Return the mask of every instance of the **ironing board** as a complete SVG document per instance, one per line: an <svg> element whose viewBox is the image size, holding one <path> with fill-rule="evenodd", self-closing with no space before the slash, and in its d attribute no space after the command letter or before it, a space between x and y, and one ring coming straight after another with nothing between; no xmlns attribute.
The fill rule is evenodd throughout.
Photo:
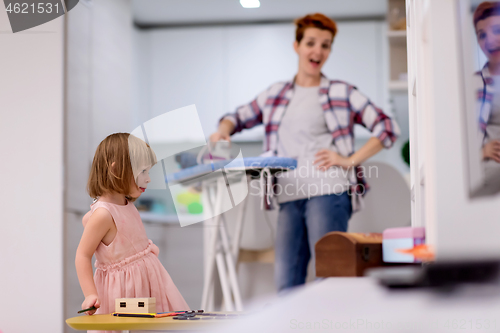
<svg viewBox="0 0 500 333"><path fill-rule="evenodd" d="M297 160L291 158L275 157L252 157L248 158L239 158L198 165L167 175L166 180L168 184L180 184L187 186L199 183L201 178L204 207L209 216L213 216L209 225L214 228L207 228L208 244L205 248L208 252L208 258L206 262L201 308L209 311L213 311L214 271L217 266L226 311L242 311L243 307L235 267L239 252L239 244L241 237L246 200L243 200L237 217L234 236L231 244L225 225L223 214L223 206L224 194L230 192L229 187L231 183L245 181L253 177L270 177L277 173L295 169L297 165ZM214 172L219 170L225 170L226 172Z"/></svg>
<svg viewBox="0 0 500 333"><path fill-rule="evenodd" d="M267 168L274 173L280 171L284 171L296 168L297 162L295 159L283 157L248 157L246 158L236 158L232 160L217 161L209 164L202 164L190 167L171 174L167 174L167 183L171 184L180 183L185 184L194 183L198 181L197 179L201 177L209 174L216 170L223 168L236 171L240 170L252 175L258 175L262 169Z"/></svg>

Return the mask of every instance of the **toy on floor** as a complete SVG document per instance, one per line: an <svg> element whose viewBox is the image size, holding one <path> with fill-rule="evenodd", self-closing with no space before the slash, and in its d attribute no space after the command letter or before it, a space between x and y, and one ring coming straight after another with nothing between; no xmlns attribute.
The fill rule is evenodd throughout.
<svg viewBox="0 0 500 333"><path fill-rule="evenodd" d="M421 227L402 227L398 228L389 228L383 231L383 237L382 247L383 255L383 261L387 263L410 263L421 262L421 259L414 255L416 253L400 250L407 250L412 249L416 246L425 244L425 228Z"/></svg>

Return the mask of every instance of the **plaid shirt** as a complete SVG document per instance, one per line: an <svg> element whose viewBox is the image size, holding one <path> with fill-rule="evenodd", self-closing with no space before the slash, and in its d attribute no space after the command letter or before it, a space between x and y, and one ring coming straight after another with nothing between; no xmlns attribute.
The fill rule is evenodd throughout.
<svg viewBox="0 0 500 333"><path fill-rule="evenodd" d="M397 123L386 115L366 97L358 91L356 87L338 80L332 81L322 75L319 92L319 101L324 111L325 122L340 155L347 157L354 153L354 125L359 124L371 131L373 135L379 139L386 148L390 148L399 135L400 131ZM294 81L276 83L260 94L250 103L237 108L235 113L229 114L222 118L229 120L235 124L235 128L232 134L264 123L265 129L264 151L277 155L278 139L278 130L281 120L294 93ZM350 180L351 187L353 210L359 210L362 206L362 197L369 187L364 178L362 170L358 167Z"/></svg>
<svg viewBox="0 0 500 333"><path fill-rule="evenodd" d="M479 126L479 132L481 145L485 145L484 144L486 137L486 128L491 115L493 97L495 92L494 89L494 81L492 77L488 68L488 63L486 63L482 70L475 73L475 76L478 82L476 84L477 88L476 95L477 106L476 109L477 113L476 115L478 120Z"/></svg>

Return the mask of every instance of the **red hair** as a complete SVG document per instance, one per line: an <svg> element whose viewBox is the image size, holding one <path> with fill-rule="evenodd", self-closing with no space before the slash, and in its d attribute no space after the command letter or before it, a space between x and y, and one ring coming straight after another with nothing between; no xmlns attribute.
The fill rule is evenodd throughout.
<svg viewBox="0 0 500 333"><path fill-rule="evenodd" d="M493 2L485 1L487 2L482 2L476 9L474 13L473 18L474 27L476 27L477 23L481 20L483 20L489 17L497 15L500 15L500 3L498 2Z"/></svg>
<svg viewBox="0 0 500 333"><path fill-rule="evenodd" d="M313 14L309 14L303 17L299 18L295 20L296 30L296 40L299 44L304 35L304 31L308 28L317 28L323 30L329 30L332 34L332 42L337 32L337 26L335 21L320 13Z"/></svg>

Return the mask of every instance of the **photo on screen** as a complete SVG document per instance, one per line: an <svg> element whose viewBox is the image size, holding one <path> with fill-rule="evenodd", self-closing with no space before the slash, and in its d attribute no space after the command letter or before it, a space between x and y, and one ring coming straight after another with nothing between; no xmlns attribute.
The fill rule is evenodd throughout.
<svg viewBox="0 0 500 333"><path fill-rule="evenodd" d="M466 160L469 194L470 198L496 195L500 190L500 1L490 1L458 0L458 8L459 12L458 23L463 67L462 79L463 83L464 113L466 135L464 139L466 150L464 155Z"/></svg>

